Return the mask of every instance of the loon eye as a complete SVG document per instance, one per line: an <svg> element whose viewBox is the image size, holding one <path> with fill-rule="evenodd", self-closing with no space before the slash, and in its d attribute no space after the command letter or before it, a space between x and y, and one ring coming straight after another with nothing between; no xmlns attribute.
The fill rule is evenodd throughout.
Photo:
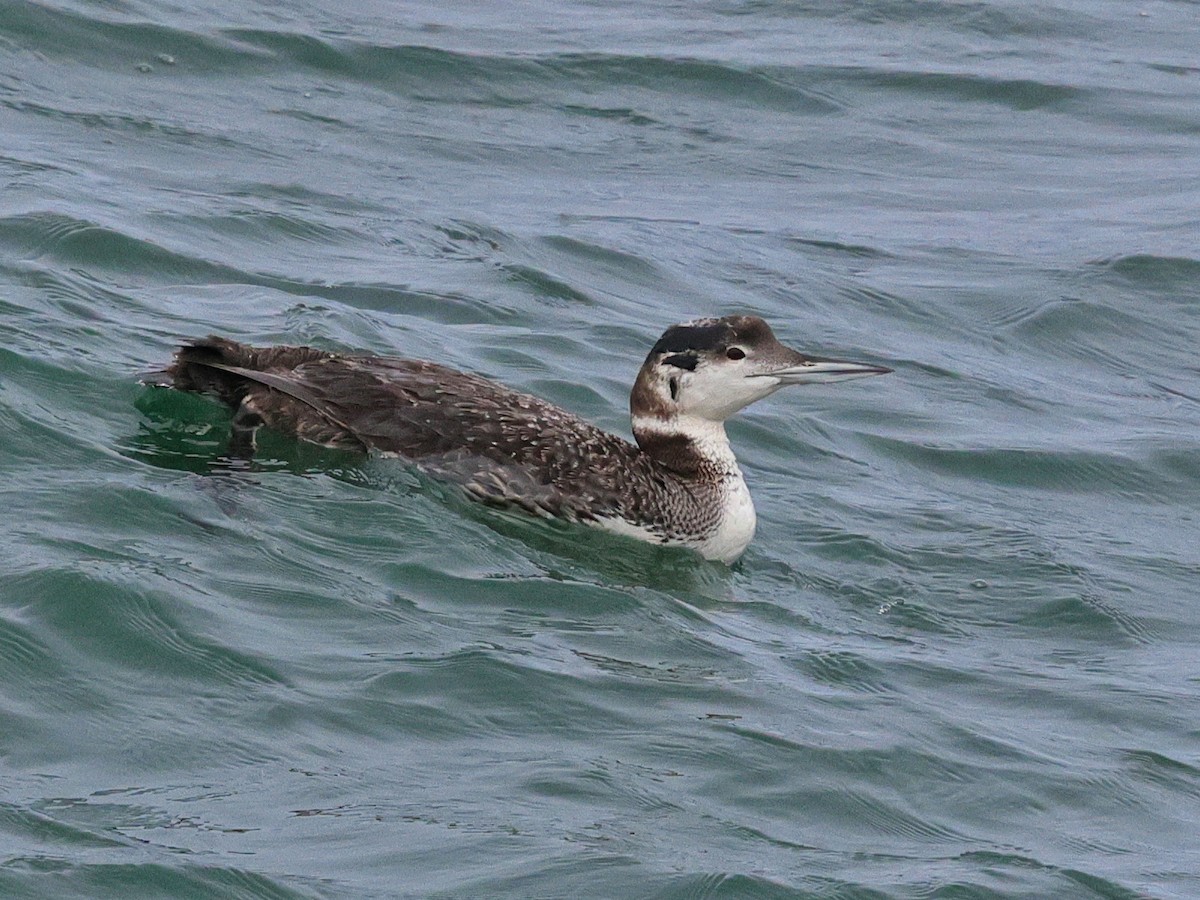
<svg viewBox="0 0 1200 900"><path fill-rule="evenodd" d="M727 358L731 360L740 360L746 357L745 351L740 348L735 346L727 349L726 354Z"/></svg>

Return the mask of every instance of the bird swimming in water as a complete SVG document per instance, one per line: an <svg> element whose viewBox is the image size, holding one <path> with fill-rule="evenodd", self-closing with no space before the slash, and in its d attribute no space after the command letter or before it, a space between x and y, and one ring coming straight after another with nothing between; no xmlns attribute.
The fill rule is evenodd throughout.
<svg viewBox="0 0 1200 900"><path fill-rule="evenodd" d="M757 527L753 502L725 432L724 421L744 407L788 385L830 382L889 373L883 366L807 355L782 345L762 318L741 315L697 320L669 327L650 351L635 380L630 400L634 444L542 399L433 362L362 354L341 354L303 346L254 347L215 335L180 346L163 382L177 389L214 395L234 410L229 455L249 458L254 454L256 432L262 425L316 444L408 460L435 477L458 484L477 501L583 523L658 544L688 546L706 558L732 564L746 549Z"/></svg>

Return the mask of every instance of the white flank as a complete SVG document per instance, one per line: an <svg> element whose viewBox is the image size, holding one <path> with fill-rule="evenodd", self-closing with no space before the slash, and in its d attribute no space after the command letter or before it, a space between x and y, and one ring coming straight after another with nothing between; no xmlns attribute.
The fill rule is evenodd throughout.
<svg viewBox="0 0 1200 900"><path fill-rule="evenodd" d="M622 518L616 517L598 517L584 523L591 525L607 532L633 538L645 542L659 544L664 543L662 536L642 526L636 525Z"/></svg>

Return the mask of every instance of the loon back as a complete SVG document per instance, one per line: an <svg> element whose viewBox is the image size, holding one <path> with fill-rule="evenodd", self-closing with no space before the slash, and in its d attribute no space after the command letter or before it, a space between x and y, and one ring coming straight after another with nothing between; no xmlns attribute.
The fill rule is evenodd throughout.
<svg viewBox="0 0 1200 900"><path fill-rule="evenodd" d="M170 387L214 395L234 410L230 454L252 456L257 430L263 425L320 445L405 458L434 475L461 485L475 500L587 523L659 543L691 546L709 558L733 563L754 535L754 508L723 429L726 416L788 383L858 377L890 371L876 366L805 356L778 343L764 321L753 317L726 317L672 326L652 349L640 371L630 399L637 446L539 398L432 362L368 355L346 355L305 347L254 347L214 335L182 346L165 374Z"/></svg>
<svg viewBox="0 0 1200 900"><path fill-rule="evenodd" d="M538 514L578 519L617 511L621 478L650 478L653 469L637 447L539 398L512 390L485 378L426 361L364 355L342 355L305 347L253 347L220 337L212 337L181 347L169 372L174 388L215 395L234 410L232 452L245 456L253 454L255 433L261 424L319 445L400 457L417 463L429 472L461 484L476 500L518 506Z"/></svg>

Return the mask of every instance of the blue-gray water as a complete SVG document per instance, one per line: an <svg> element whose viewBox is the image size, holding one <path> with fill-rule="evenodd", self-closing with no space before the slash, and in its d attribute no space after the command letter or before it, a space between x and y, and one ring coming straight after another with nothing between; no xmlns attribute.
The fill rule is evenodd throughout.
<svg viewBox="0 0 1200 900"><path fill-rule="evenodd" d="M1200 364L1200 7L1191 2L868 0L816 3L282 3L0 2L0 897L1193 898L1200 895ZM759 537L733 570L599 534L492 515L407 472L267 439L258 472L211 478L229 420L213 403L138 386L180 339L209 333L425 357L491 375L625 433L627 385L657 333L678 319L735 311L763 314L788 343L830 355L860 355L896 366L888 378L786 392L744 413L729 429L759 505Z"/></svg>

